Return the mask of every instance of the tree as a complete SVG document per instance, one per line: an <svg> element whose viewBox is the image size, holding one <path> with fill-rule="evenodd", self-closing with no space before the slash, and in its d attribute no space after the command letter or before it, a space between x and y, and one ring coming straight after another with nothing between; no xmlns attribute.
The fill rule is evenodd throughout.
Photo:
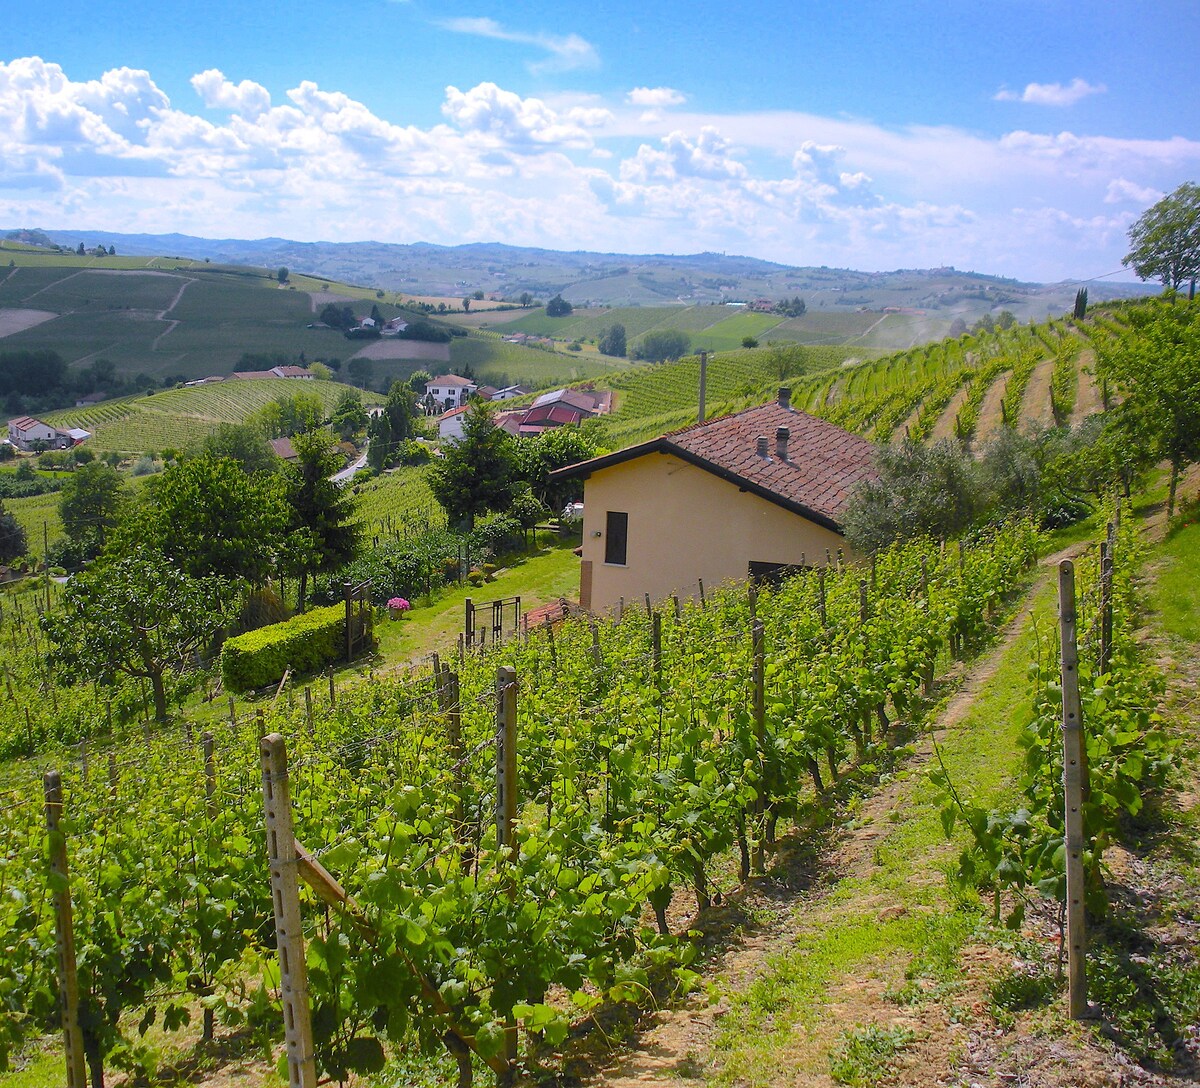
<svg viewBox="0 0 1200 1088"><path fill-rule="evenodd" d="M606 329L598 343L598 349L601 354L614 357L625 357L627 352L626 328L619 322Z"/></svg>
<svg viewBox="0 0 1200 1088"><path fill-rule="evenodd" d="M531 490L527 489L515 495L507 513L520 524L524 534L526 547L528 547L528 532L550 516L550 512L545 505L536 498Z"/></svg>
<svg viewBox="0 0 1200 1088"><path fill-rule="evenodd" d="M743 348L748 349L758 348L758 341L754 336L747 335L742 338L741 344Z"/></svg>
<svg viewBox="0 0 1200 1088"><path fill-rule="evenodd" d="M79 242L76 250L76 254L80 256L86 255L85 247L83 241Z"/></svg>
<svg viewBox="0 0 1200 1088"><path fill-rule="evenodd" d="M462 299L462 305L464 312L468 312L472 300L470 296L464 296Z"/></svg>
<svg viewBox="0 0 1200 1088"><path fill-rule="evenodd" d="M523 292L519 297L519 302L522 308L528 308L531 304L533 300L532 295L528 292Z"/></svg>
<svg viewBox="0 0 1200 1088"><path fill-rule="evenodd" d="M27 550L27 540L25 531L12 514L5 511L2 500L0 502L0 562L9 562L26 554Z"/></svg>
<svg viewBox="0 0 1200 1088"><path fill-rule="evenodd" d="M1078 321L1082 320L1086 317L1088 302L1088 291L1086 287L1082 287L1077 292L1075 299L1073 310L1073 318Z"/></svg>
<svg viewBox="0 0 1200 1088"><path fill-rule="evenodd" d="M115 246L110 244L108 248L108 256L115 256L116 254Z"/></svg>
<svg viewBox="0 0 1200 1088"><path fill-rule="evenodd" d="M416 370L409 378L409 386L417 396L423 396L425 392L426 386L432 380L432 376L427 370Z"/></svg>
<svg viewBox="0 0 1200 1088"><path fill-rule="evenodd" d="M462 440L446 446L443 456L430 472L429 485L436 500L442 505L451 521L464 523L468 529L473 528L475 517L490 510L505 510L511 500L512 483L516 475L517 457L512 436L497 427L488 404L475 398L465 414Z"/></svg>
<svg viewBox="0 0 1200 1088"><path fill-rule="evenodd" d="M212 574L231 579L243 579L255 586L263 586L274 567L288 515L279 474L257 473L249 477L234 459L207 454L171 467L161 476L154 491L150 531L154 533L163 553L193 578Z"/></svg>
<svg viewBox="0 0 1200 1088"><path fill-rule="evenodd" d="M385 412L379 412L370 416L367 432L368 443L367 454L367 462L372 471L377 474L386 467L392 446L390 422Z"/></svg>
<svg viewBox="0 0 1200 1088"><path fill-rule="evenodd" d="M340 396L330 416L330 427L344 440L348 440L359 431L366 427L369 421L368 415L357 390L347 389Z"/></svg>
<svg viewBox="0 0 1200 1088"><path fill-rule="evenodd" d="M280 266L277 271L276 275L277 281L281 284L287 283L289 278L289 272L288 268L284 266Z"/></svg>
<svg viewBox="0 0 1200 1088"><path fill-rule="evenodd" d="M274 471L278 466L278 460L268 443L262 428L248 421L242 424L222 423L216 432L207 436L197 452L215 457L232 458L240 464L244 472L248 474Z"/></svg>
<svg viewBox="0 0 1200 1088"><path fill-rule="evenodd" d="M390 428L390 448L394 449L412 436L414 418L418 412L415 394L409 386L397 379L390 387L384 409Z"/></svg>
<svg viewBox="0 0 1200 1088"><path fill-rule="evenodd" d="M294 445L298 461L287 468L287 497L290 513L284 550L284 566L289 572L299 575L298 608L304 610L309 576L339 568L354 557L358 539L358 530L352 519L355 514L355 499L351 492L334 483L330 477L341 468L342 463L327 432L316 432L295 437Z"/></svg>
<svg viewBox="0 0 1200 1088"><path fill-rule="evenodd" d="M100 461L93 461L77 468L65 482L59 496L58 508L64 531L74 544L79 545L85 557L92 558L101 551L112 528L119 518L126 495L124 478L118 470Z"/></svg>
<svg viewBox="0 0 1200 1088"><path fill-rule="evenodd" d="M690 339L686 333L672 329L647 332L642 338L637 347L637 356L652 362L674 361L683 356L689 349Z"/></svg>
<svg viewBox="0 0 1200 1088"><path fill-rule="evenodd" d="M574 480L553 484L549 479L550 472L595 457L601 452L590 432L574 426L565 426L551 429L532 439L524 439L517 445L517 469L519 478L527 483L536 498L554 510L560 509L569 501L575 500L581 495L582 483Z"/></svg>
<svg viewBox="0 0 1200 1088"><path fill-rule="evenodd" d="M374 377L374 365L369 359L356 357L350 360L347 366L347 373L352 384L364 389L369 386Z"/></svg>
<svg viewBox="0 0 1200 1088"><path fill-rule="evenodd" d="M563 299L560 295L556 295L546 305L545 312L548 317L560 317L570 315L573 311L573 307L571 303Z"/></svg>
<svg viewBox="0 0 1200 1088"><path fill-rule="evenodd" d="M1140 279L1158 278L1166 288L1179 289L1184 282L1189 282L1189 299L1194 298L1196 278L1200 273L1200 186L1188 181L1145 211L1129 229L1130 252L1123 258L1123 265L1131 265Z"/></svg>
<svg viewBox="0 0 1200 1088"><path fill-rule="evenodd" d="M152 549L140 548L132 555L75 576L64 591L61 608L39 620L53 645L52 659L71 673L105 683L112 683L117 673L150 680L157 720L166 721L168 717L164 678L168 672L186 670L192 651L207 644L225 625L230 604L230 588L218 578L192 578Z"/></svg>
<svg viewBox="0 0 1200 1088"><path fill-rule="evenodd" d="M899 445L880 447L877 456L878 479L861 484L853 494L845 518L846 536L855 547L868 551L880 549L898 540L927 535L943 540L955 536L971 525L980 511L981 490L974 461L955 443L943 439L929 447L907 439Z"/></svg>
<svg viewBox="0 0 1200 1088"><path fill-rule="evenodd" d="M1186 465L1200 460L1200 311L1194 303L1167 298L1129 311L1128 319L1135 335L1120 339L1107 339L1097 342L1098 376L1116 386L1125 396L1115 412L1115 420L1128 443L1170 463L1171 469L1167 516L1173 515L1179 478Z"/></svg>

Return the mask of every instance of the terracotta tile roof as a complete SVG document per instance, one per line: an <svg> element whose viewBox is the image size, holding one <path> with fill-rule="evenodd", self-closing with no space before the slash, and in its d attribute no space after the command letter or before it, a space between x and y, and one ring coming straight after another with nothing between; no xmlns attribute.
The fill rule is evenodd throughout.
<svg viewBox="0 0 1200 1088"><path fill-rule="evenodd" d="M655 452L673 454L766 499L840 532L848 501L859 483L876 478L873 462L875 448L872 443L833 424L776 402L689 426L650 441L551 473L551 479L585 477L603 468ZM786 460L777 451L777 431L785 426L788 431ZM766 455L759 450L759 438L766 438Z"/></svg>
<svg viewBox="0 0 1200 1088"><path fill-rule="evenodd" d="M427 391L432 387L446 386L455 387L464 387L468 386L475 387L475 383L458 375L443 375L434 378L425 385Z"/></svg>

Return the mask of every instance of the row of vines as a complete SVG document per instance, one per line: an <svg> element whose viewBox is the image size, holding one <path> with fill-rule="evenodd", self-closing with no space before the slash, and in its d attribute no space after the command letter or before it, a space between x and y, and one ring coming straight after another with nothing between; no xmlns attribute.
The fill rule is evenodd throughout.
<svg viewBox="0 0 1200 1088"><path fill-rule="evenodd" d="M522 1062L549 1062L574 1025L603 1005L696 984L686 919L766 864L778 839L819 820L842 781L862 775L919 720L925 689L953 654L966 654L988 636L991 616L1035 556L1034 532L1019 524L965 551L916 544L881 555L871 570L834 567L801 575L755 595L735 586L655 614L631 609L615 622L576 622L457 662L457 673L421 671L401 681L378 680L326 700L320 692L252 720L233 720L206 738L131 737L123 746L62 768L65 798L58 841L66 843L79 965L80 1027L94 1085L108 1068L146 1068L157 1059L149 1040L199 1019L204 1036L220 1022L274 1028L279 997L257 741L269 729L286 736L295 836L349 897L336 909L303 895L315 1063L334 1081L377 1069L399 1048L456 1058L462 1084L478 1061L507 1070L519 1035ZM0 797L0 1057L55 1023L59 995L41 791L29 781ZM516 694L515 817L503 843L497 841L497 703Z"/></svg>

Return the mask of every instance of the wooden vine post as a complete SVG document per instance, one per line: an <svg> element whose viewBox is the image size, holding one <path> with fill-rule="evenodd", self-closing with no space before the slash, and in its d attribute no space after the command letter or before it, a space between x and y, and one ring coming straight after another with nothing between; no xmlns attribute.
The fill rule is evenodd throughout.
<svg viewBox="0 0 1200 1088"><path fill-rule="evenodd" d="M86 1088L87 1083L82 1034L79 1024L79 995L67 853L65 836L59 827L63 809L63 798L60 773L51 770L44 775L45 813L49 844L49 868L56 922L56 938L59 984L59 996L67 1070L67 1088Z"/></svg>
<svg viewBox="0 0 1200 1088"><path fill-rule="evenodd" d="M1059 610L1061 653L1064 800L1065 820L1066 909L1068 970L1068 996L1069 1014L1072 1019L1083 1019L1088 1012L1086 968L1086 933L1083 804L1085 765L1084 744L1078 675L1077 622L1073 563L1065 559L1059 566Z"/></svg>
<svg viewBox="0 0 1200 1088"><path fill-rule="evenodd" d="M299 862L294 833L285 741L279 733L271 733L260 741L269 870L277 938L289 1088L317 1088L317 1079L299 892Z"/></svg>
<svg viewBox="0 0 1200 1088"><path fill-rule="evenodd" d="M760 874L764 871L764 821L767 807L766 792L766 718L765 695L765 626L762 620L755 619L752 626L753 715L756 747L759 764L760 778L757 798L754 805L754 814L756 818L755 843L752 858L753 871Z"/></svg>
<svg viewBox="0 0 1200 1088"><path fill-rule="evenodd" d="M512 667L501 666L496 671L496 835L498 848L512 847L517 813L517 673ZM497 1084L501 1086L512 1085L518 1049L517 1025L511 1017L505 1032L504 1056L507 1063L506 1072L497 1074Z"/></svg>

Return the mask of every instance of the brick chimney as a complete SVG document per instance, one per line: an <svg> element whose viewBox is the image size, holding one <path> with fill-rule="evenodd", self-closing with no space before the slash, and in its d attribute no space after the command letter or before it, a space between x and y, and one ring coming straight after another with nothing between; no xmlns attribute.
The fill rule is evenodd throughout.
<svg viewBox="0 0 1200 1088"><path fill-rule="evenodd" d="M763 458L769 458L769 454L768 450L769 444L769 440L767 436L763 435L757 437L757 455Z"/></svg>
<svg viewBox="0 0 1200 1088"><path fill-rule="evenodd" d="M786 462L788 459L788 446L790 435L790 431L788 427L784 426L779 426L776 431L776 453L779 459Z"/></svg>
<svg viewBox="0 0 1200 1088"><path fill-rule="evenodd" d="M780 387L778 391L778 402L779 406L787 410L791 410L791 389L788 387Z"/></svg>

